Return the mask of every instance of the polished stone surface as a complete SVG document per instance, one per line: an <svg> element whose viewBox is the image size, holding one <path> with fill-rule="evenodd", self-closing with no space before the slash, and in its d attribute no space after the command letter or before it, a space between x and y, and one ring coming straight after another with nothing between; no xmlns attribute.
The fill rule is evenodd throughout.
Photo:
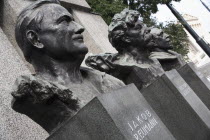
<svg viewBox="0 0 210 140"><path fill-rule="evenodd" d="M120 89L116 90L112 92L93 99L90 103L85 106L78 114L63 124L61 126L57 131L48 138L48 140L59 140L57 139L67 140L71 139L76 140L143 140L173 140L174 138L144 98L135 86L133 84Z"/></svg>
<svg viewBox="0 0 210 140"><path fill-rule="evenodd" d="M196 68L193 64L194 63L190 63L185 65L178 70L179 73L182 77L192 89L196 94L208 108L209 110L210 108L210 83L204 75L197 69Z"/></svg>
<svg viewBox="0 0 210 140"><path fill-rule="evenodd" d="M134 83L139 90L143 89L141 88L146 88L148 86L153 82L161 75L164 73L160 68L157 73L152 73L151 71L144 69L139 68L137 67L133 67L132 70L127 76L124 81L127 84Z"/></svg>
<svg viewBox="0 0 210 140"><path fill-rule="evenodd" d="M208 140L210 137L210 113L207 107L203 103L189 86L178 73L176 70L173 70L168 72L149 86L141 91L143 95L161 119L166 126L176 139L181 140L199 140L197 139Z"/></svg>

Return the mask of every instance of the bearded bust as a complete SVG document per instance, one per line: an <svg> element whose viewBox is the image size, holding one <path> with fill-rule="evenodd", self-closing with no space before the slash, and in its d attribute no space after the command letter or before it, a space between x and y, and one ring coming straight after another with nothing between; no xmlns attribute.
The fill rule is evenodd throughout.
<svg viewBox="0 0 210 140"><path fill-rule="evenodd" d="M147 76L142 76L142 82L139 88L145 87L162 74L166 71L183 66L184 62L181 57L181 55L171 50L173 48L170 43L169 35L165 34L162 30L152 27L148 27L139 20L139 12L132 10L125 9L120 13L116 14L113 18L111 23L109 26L109 41L118 52L117 54L111 54L109 53L90 56L86 59L86 64L91 67L110 74L122 80L127 84L126 77L131 73L133 69L138 69L142 75L146 74Z"/></svg>

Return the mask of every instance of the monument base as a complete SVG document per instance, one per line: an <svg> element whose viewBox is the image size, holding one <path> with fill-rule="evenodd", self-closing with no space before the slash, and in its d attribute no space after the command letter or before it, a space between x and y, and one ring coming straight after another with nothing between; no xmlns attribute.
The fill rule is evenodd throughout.
<svg viewBox="0 0 210 140"><path fill-rule="evenodd" d="M207 79L202 73L197 70L193 64L194 63L189 63L185 65L178 70L179 73L186 82L192 89L196 94L202 101L207 107L210 111L210 83Z"/></svg>
<svg viewBox="0 0 210 140"><path fill-rule="evenodd" d="M174 138L150 106L135 86L132 84L108 94L103 95L95 98L82 109L72 118L71 118L62 124L60 126L47 140L70 140L68 139L77 140L143 140L174 140Z"/></svg>
<svg viewBox="0 0 210 140"><path fill-rule="evenodd" d="M166 126L176 139L181 140L210 140L210 112L208 109L195 93L179 74L175 69L171 71L167 72L153 83L146 88L141 90L141 92L145 98L149 103L157 114L161 119Z"/></svg>

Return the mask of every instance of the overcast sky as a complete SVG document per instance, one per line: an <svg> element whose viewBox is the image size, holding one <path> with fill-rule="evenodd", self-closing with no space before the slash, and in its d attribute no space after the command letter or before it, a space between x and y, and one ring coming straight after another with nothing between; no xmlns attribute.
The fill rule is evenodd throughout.
<svg viewBox="0 0 210 140"><path fill-rule="evenodd" d="M210 31L210 12L204 7L200 1L201 0L181 0L181 2L174 2L172 3L175 8L182 14L188 14L193 16L198 17L204 28L206 28L209 33ZM163 22L167 21L176 20L176 18L171 12L168 8L167 6L163 5L158 5L158 7L159 11L154 15L158 20L159 22ZM210 4L210 0L202 0L205 1Z"/></svg>

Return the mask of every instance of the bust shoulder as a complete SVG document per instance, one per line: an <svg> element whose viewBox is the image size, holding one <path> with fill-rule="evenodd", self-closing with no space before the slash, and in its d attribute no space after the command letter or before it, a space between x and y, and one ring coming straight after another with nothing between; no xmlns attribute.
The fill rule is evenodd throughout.
<svg viewBox="0 0 210 140"><path fill-rule="evenodd" d="M86 78L97 88L99 92L104 93L108 92L112 90L117 89L125 85L122 81L104 72L101 72L97 70L84 67L82 67L81 69L81 73L85 76L83 77Z"/></svg>
<svg viewBox="0 0 210 140"><path fill-rule="evenodd" d="M53 100L57 99L61 101L68 106L69 105L71 105L71 108L77 110L75 109L79 108L79 99L75 96L71 90L64 86L39 78L34 75L23 75L19 77L18 77L14 85L12 93L11 93L14 98L13 102L16 100L22 100L26 99L31 101L34 104L38 104L47 103ZM74 106L72 106L72 103L74 103Z"/></svg>

